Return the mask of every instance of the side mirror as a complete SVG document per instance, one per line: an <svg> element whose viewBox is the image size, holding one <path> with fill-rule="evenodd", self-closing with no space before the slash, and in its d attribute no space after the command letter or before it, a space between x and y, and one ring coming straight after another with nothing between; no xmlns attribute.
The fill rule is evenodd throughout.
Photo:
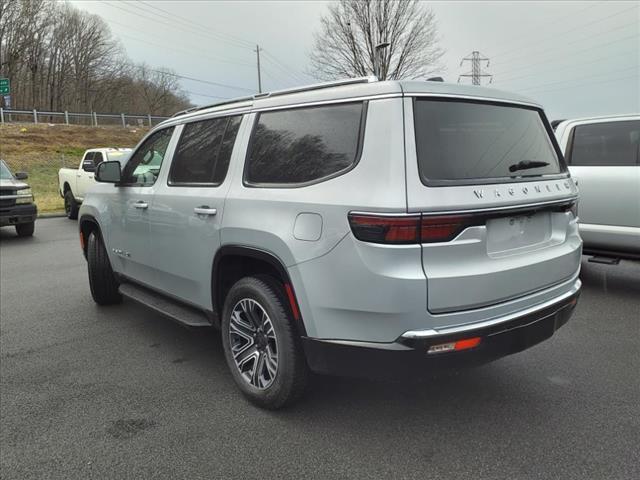
<svg viewBox="0 0 640 480"><path fill-rule="evenodd" d="M121 180L121 167L119 161L104 161L99 164L96 170L95 176L95 180L99 182L108 183L119 183Z"/></svg>
<svg viewBox="0 0 640 480"><path fill-rule="evenodd" d="M18 180L25 180L28 178L28 174L25 172L16 172L14 175L14 177Z"/></svg>
<svg viewBox="0 0 640 480"><path fill-rule="evenodd" d="M83 170L87 172L93 172L97 169L96 168L93 161L91 160L84 160L82 166Z"/></svg>

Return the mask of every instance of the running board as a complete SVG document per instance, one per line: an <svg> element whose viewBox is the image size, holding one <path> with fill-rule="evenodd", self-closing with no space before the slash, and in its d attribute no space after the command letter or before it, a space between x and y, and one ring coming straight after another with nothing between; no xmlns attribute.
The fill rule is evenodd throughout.
<svg viewBox="0 0 640 480"><path fill-rule="evenodd" d="M161 294L135 284L129 283L122 283L119 288L119 292L124 296L164 315L177 322L189 327L211 327L212 323L204 312L171 299Z"/></svg>
<svg viewBox="0 0 640 480"><path fill-rule="evenodd" d="M587 262L594 263L610 265L618 265L620 261L620 258L614 257L592 256L594 257L589 258Z"/></svg>

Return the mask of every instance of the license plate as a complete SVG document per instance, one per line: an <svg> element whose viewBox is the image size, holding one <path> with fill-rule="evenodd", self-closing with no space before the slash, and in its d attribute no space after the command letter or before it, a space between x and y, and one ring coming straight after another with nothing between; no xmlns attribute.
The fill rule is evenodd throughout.
<svg viewBox="0 0 640 480"><path fill-rule="evenodd" d="M540 212L535 214L514 216L495 219L492 219L487 222L487 246L489 253L506 251L537 244L546 241L549 237L551 230L550 217L548 212Z"/></svg>

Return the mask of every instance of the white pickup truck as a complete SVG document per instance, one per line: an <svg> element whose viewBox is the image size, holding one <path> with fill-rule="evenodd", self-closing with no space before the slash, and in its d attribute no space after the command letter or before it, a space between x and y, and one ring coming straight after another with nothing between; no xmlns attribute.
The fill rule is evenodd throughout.
<svg viewBox="0 0 640 480"><path fill-rule="evenodd" d="M95 169L100 162L115 160L124 165L131 151L131 148L98 148L86 150L77 169L67 168L60 169L58 173L59 187L60 194L64 199L65 210L66 214L69 219L77 219L79 207L83 200L86 193L91 186L95 183L94 176Z"/></svg>

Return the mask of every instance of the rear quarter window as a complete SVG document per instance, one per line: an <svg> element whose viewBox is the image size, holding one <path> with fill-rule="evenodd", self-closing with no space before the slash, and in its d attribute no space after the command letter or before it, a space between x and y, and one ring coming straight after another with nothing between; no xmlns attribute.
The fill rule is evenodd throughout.
<svg viewBox="0 0 640 480"><path fill-rule="evenodd" d="M639 165L640 147L640 121L615 121L617 122L598 123L576 126L573 131L569 147L568 163L573 166L630 166Z"/></svg>
<svg viewBox="0 0 640 480"><path fill-rule="evenodd" d="M365 113L365 103L360 102L262 112L258 115L251 139L245 167L245 184L252 186L300 186L328 179L347 171L357 162L361 135Z"/></svg>
<svg viewBox="0 0 640 480"><path fill-rule="evenodd" d="M560 174L566 171L550 138L550 132L545 125L542 115L537 109L517 105L455 100L417 98L414 103L414 122L419 172L422 182L426 185L442 185L515 181L526 178Z"/></svg>

